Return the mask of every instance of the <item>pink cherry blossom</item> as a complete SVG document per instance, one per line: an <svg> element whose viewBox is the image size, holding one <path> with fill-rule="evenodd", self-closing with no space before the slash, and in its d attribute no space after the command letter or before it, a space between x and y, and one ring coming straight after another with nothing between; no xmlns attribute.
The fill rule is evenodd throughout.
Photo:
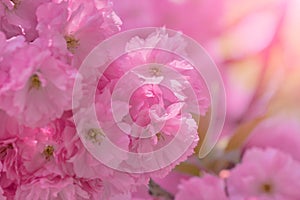
<svg viewBox="0 0 300 200"><path fill-rule="evenodd" d="M34 45L25 45L21 48L18 48L10 55L4 58L2 62L3 68L8 70L7 75L8 77L3 85L0 86L0 94L1 98L0 103L0 108L4 109L9 115L14 116L18 119L20 123L30 126L38 126L47 124L51 120L58 118L62 115L63 111L70 109L71 95L76 70L75 70L70 66L54 58L48 50L43 50L39 47Z"/></svg>
<svg viewBox="0 0 300 200"><path fill-rule="evenodd" d="M300 5L298 0L235 1L201 0L129 0L0 0L0 199L60 199L75 200L80 199L129 200L181 200L186 199L229 200L300 200L300 171L300 125L296 105L282 105L281 100L293 99L298 84L299 48L299 15ZM100 43L119 31L143 26L163 26L147 36L132 36L125 46L125 53L107 66L95 89L94 105L86 110L91 113L95 109L100 128L88 117L83 119L82 125L88 130L81 130L75 123L77 114L86 109L72 109L72 96L75 77L81 78L80 65L88 54ZM228 111L226 129L227 135L215 146L217 151L200 161L194 151L198 152L205 128L209 123L211 99L205 82L194 66L185 59L192 53L181 33L189 35L206 47L218 63L226 86ZM237 126L241 126L241 130L251 128L251 133L245 141L240 141L238 134L232 139L229 135L234 132ZM252 127L243 124L264 115L264 120ZM92 145L103 148L95 154L89 149ZM168 34L166 27L182 31L174 34ZM233 152L225 152L237 144L241 146ZM120 155L110 148L109 142L120 151ZM294 106L293 115L285 111ZM192 176L201 171L204 176ZM88 68L89 73L94 73L94 69ZM220 173L220 177L208 173ZM241 158L235 155L241 151ZM280 110L281 116L275 113ZM286 71L289 77L284 77ZM99 159L98 155L106 159Z"/></svg>
<svg viewBox="0 0 300 200"><path fill-rule="evenodd" d="M175 195L175 200L182 200L186 199L197 200L207 200L214 199L223 200L227 200L228 198L225 193L225 186L224 181L214 176L207 174L202 177L194 177L182 182L183 183L179 185L179 192Z"/></svg>
<svg viewBox="0 0 300 200"><path fill-rule="evenodd" d="M75 180L70 177L62 178L58 176L56 177L49 176L47 177L43 177L30 180L21 184L17 189L15 199L30 199L34 200L43 199L64 199L68 200L79 199L96 199L100 197L100 192L99 187L102 187L98 184L94 184L91 179L91 181L81 181ZM93 189L90 188L93 187Z"/></svg>
<svg viewBox="0 0 300 200"><path fill-rule="evenodd" d="M300 195L299 189L299 181L300 175L299 171L300 163L287 154L272 148L268 148L264 150L256 148L253 148L246 151L241 163L236 166L230 173L227 184L230 199L235 200L253 199L276 200L288 199L293 200L299 199Z"/></svg>
<svg viewBox="0 0 300 200"><path fill-rule="evenodd" d="M222 27L220 26L222 21L218 16L222 16L224 11L224 5L225 1L209 0L200 1L186 0L167 0L163 1L157 0L150 0L142 2L138 0L113 0L114 6L117 14L123 19L125 19L123 23L122 30L132 29L132 28L165 26L175 30L179 30L198 41L202 44L210 42L210 39L215 37L221 33Z"/></svg>
<svg viewBox="0 0 300 200"><path fill-rule="evenodd" d="M96 1L91 0L87 1L72 1L56 3L51 2L40 6L37 11L38 24L37 29L44 43L48 45L54 52L61 52L61 54L66 55L71 54L73 66L79 67L83 60L94 47L106 38L119 30L119 26L121 23L120 19L115 15L111 8L110 4L106 1L96 3Z"/></svg>
<svg viewBox="0 0 300 200"><path fill-rule="evenodd" d="M37 24L37 19L35 14L38 7L42 4L51 0L25 0L27 1L19 0L15 0L11 1L7 0L2 0L0 6L0 10L3 10L0 15L0 30L4 32L8 38L18 35L24 35L28 41L32 41L37 38L38 34L35 28Z"/></svg>
<svg viewBox="0 0 300 200"><path fill-rule="evenodd" d="M197 125L191 114L202 115L206 112L209 106L209 102L208 93L204 84L197 72L190 64L182 61L177 55L185 55L185 42L179 33L172 36L168 35L165 29L159 29L144 39L138 37L134 37L127 43L126 48L129 51L140 47L140 50L130 52L112 63L106 70L100 80L98 86L98 91L96 96L97 114L102 128L109 131L108 127L112 127L114 122L121 128L125 135L129 135L130 143L128 147L129 151L137 153L146 153L155 151L161 149L166 146L174 140L177 141L179 137L187 141L191 139L191 144L183 151L181 156L171 162L166 158L157 158L171 163L164 169L159 170L151 175L161 177L165 175L180 162L184 161L191 154L198 141ZM168 47L174 50L173 54L160 50ZM142 163L146 168L148 163ZM140 84L142 79L145 84ZM110 97L113 100L111 105ZM128 93L130 95L127 100Z"/></svg>
<svg viewBox="0 0 300 200"><path fill-rule="evenodd" d="M300 156L298 153L300 150L300 130L299 121L296 117L290 116L286 116L276 116L268 119L260 123L251 133L244 146L245 150L249 148L255 147L266 148L275 148L288 154L292 156L296 160L300 161Z"/></svg>

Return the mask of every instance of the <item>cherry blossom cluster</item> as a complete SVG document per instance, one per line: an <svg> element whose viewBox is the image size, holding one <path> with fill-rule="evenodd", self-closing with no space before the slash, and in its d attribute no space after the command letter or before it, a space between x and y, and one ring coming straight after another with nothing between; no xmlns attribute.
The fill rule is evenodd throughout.
<svg viewBox="0 0 300 200"><path fill-rule="evenodd" d="M75 200L79 199L140 200L300 200L300 153L299 78L299 22L300 4L298 0L239 1L229 0L146 0L0 0L0 200L37 200L52 199ZM210 119L213 115L211 92L193 65L185 59L191 52L181 32L172 35L164 28L158 28L150 34L132 36L126 43L123 55L95 70L94 64L102 61L100 55L92 62L86 60L99 44L103 44L123 30L147 26L167 27L182 31L195 39L206 47L218 65L225 84L227 118L221 137L211 152L204 158L200 156ZM101 74L94 88L83 84L79 94L82 98L87 96L86 91L94 91L93 107L80 107L86 103L74 98L75 85L87 74ZM98 125L81 113L91 113L94 108ZM114 46L105 46L102 52L109 54L114 51ZM89 69L82 74L82 66L90 63ZM109 145L116 147L120 151L114 151Z"/></svg>
<svg viewBox="0 0 300 200"><path fill-rule="evenodd" d="M168 161L166 166L144 173L131 173L113 169L102 163L89 153L79 136L73 118L77 111L72 109L72 94L76 78L80 77L79 69L85 58L94 47L107 38L120 30L121 21L113 11L111 2L90 0L86 1L76 0L61 1L57 0L15 0L3 0L0 4L1 13L0 24L0 122L0 199L112 199L130 195L140 187L146 187L150 179L156 177L161 178L165 176L178 164L194 153L194 149L199 141L197 117L206 113L210 104L208 94L204 86L193 67L186 61L156 50L143 50L131 53L111 64L100 79L96 93L96 110L102 129L90 127L86 134L88 141L101 144L101 136L108 138L126 151L137 154L153 152L167 146L179 134L181 139L177 139L178 146L188 138L191 142L178 158ZM133 84L143 79L147 82L134 91L129 102L129 115L122 115L126 102L117 102L117 113L130 130L130 134L118 134L110 105L113 93L117 84L129 71L131 75L125 79ZM134 37L127 43L125 51L137 46L143 48L150 44L155 48L163 48L171 45L173 51L180 55L185 54L185 45L180 33L174 36L168 35L164 28L159 30L145 38ZM166 68L181 75L183 79L171 79L166 81L170 88L157 84L170 75ZM134 68L148 63L161 63L150 65L141 70ZM152 136L145 138L141 136L146 132ZM103 152L109 158L109 152ZM200 114L193 116L191 112ZM132 123L125 120L130 118ZM143 162L146 169L148 164ZM126 162L125 158L119 162ZM192 92L195 98L191 98Z"/></svg>
<svg viewBox="0 0 300 200"><path fill-rule="evenodd" d="M232 154L228 156L223 154L214 165L205 165L205 161L200 161L196 158L188 159L185 166L177 169L173 171L164 178L154 178L151 180L148 188L143 187L139 187L137 192L135 192L130 195L123 195L119 199L129 199L139 200L143 199L152 200L163 200L168 199L183 200L187 199L196 200L208 200L212 199L229 200L261 199L266 200L282 200L284 199L295 200L300 197L299 186L299 181L300 175L299 170L300 164L298 150L300 142L300 127L297 119L293 117L279 116L262 121L251 133L251 135L244 143L236 161L227 158L234 157ZM220 169L215 171L210 171L218 165L221 165ZM220 162L223 158L226 162ZM209 161L214 157L211 155Z"/></svg>

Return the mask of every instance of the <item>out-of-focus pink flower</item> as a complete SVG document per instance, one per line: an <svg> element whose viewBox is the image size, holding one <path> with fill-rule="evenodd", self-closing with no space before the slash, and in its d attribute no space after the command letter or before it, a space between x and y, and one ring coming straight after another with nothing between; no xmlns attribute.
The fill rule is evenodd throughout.
<svg viewBox="0 0 300 200"><path fill-rule="evenodd" d="M191 37L195 39L203 44L209 41L209 39L221 34L221 17L223 14L224 1L208 0L199 1L189 0L167 0L163 1L157 0L147 0L143 1L135 0L113 0L115 12L123 19L124 19L122 29L123 30L142 27L165 26L172 29L181 31Z"/></svg>
<svg viewBox="0 0 300 200"><path fill-rule="evenodd" d="M44 50L37 46L32 44L19 48L18 48L12 53L7 55L1 62L1 68L2 68L7 77L4 82L0 87L0 108L4 109L10 116L14 116L18 119L20 123L30 126L39 126L47 124L50 121L61 116L64 111L71 108L70 104L73 84L76 71L70 66L54 58L48 50Z"/></svg>
<svg viewBox="0 0 300 200"><path fill-rule="evenodd" d="M274 93L286 84L284 77L289 73L289 69L299 66L300 59L296 56L298 47L299 40L297 36L300 32L299 26L295 25L299 15L300 6L299 1L295 0L288 1L284 0L251 1L239 2L232 0L224 1L224 15L222 19L222 34L211 41L211 52L218 62L221 69L226 87L227 97L227 125L234 127L242 121L252 120L255 117L265 114L269 102Z"/></svg>
<svg viewBox="0 0 300 200"><path fill-rule="evenodd" d="M281 116L277 117L273 117L262 122L254 129L248 139L245 143L244 147L246 150L253 147L268 148L275 148L292 156L296 160L300 161L300 154L299 156L300 148L300 129L299 120L290 116Z"/></svg>
<svg viewBox="0 0 300 200"><path fill-rule="evenodd" d="M299 170L300 164L298 161L293 160L291 156L280 151L269 148L264 150L256 148L247 150L242 160L242 163L237 165L230 173L230 175L227 181L227 186L230 198L233 200L255 199L272 200L277 200L286 199L295 200L300 198L299 183L300 174Z"/></svg>
<svg viewBox="0 0 300 200"><path fill-rule="evenodd" d="M200 178L198 177L194 177L182 182L183 183L179 185L179 192L175 195L175 200L183 200L187 199L196 200L209 200L213 199L224 200L228 200L228 199L225 193L225 186L224 181L214 176L207 174Z"/></svg>
<svg viewBox="0 0 300 200"><path fill-rule="evenodd" d="M168 175L163 178L155 178L154 176L153 180L162 188L171 194L174 195L179 191L178 185L182 182L191 178L191 175L184 174L176 171L176 170L171 171Z"/></svg>

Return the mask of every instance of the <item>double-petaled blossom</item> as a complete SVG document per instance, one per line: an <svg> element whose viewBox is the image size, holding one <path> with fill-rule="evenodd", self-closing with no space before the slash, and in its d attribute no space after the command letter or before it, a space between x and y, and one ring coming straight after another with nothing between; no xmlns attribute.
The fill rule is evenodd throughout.
<svg viewBox="0 0 300 200"><path fill-rule="evenodd" d="M186 55L184 40L179 33L173 36L168 35L164 29L159 29L144 39L138 37L134 37L127 43L126 48L127 53L112 63L103 74L99 81L96 97L96 101L98 118L103 129L108 130L109 135L109 127L118 126L124 133L125 137L131 138L128 144L128 150L137 154L141 154L158 151L165 148L170 154L178 148L184 151L175 160L169 160L168 153L157 159L157 162L170 163L166 165L152 174L154 176L165 176L174 166L183 161L194 152L194 148L198 141L197 122L193 117L193 113L197 116L205 114L209 106L209 99L207 90L201 78L193 66L179 58L179 55ZM168 149L168 145L171 146L178 141L178 146L172 149L174 146ZM174 53L168 53L167 48L171 49ZM142 167L147 168L147 163L144 163ZM107 99L107 101L101 101L101 99ZM179 144L180 139L183 143ZM114 135L118 133L113 131Z"/></svg>
<svg viewBox="0 0 300 200"><path fill-rule="evenodd" d="M44 125L53 120L60 117L64 111L70 109L71 97L76 70L69 65L59 60L52 56L50 51L34 44L16 44L22 47L17 47L9 53L4 55L3 59L1 60L0 73L3 73L4 79L0 87L0 108L6 111L11 116L15 117L23 124L34 127ZM11 47L7 47L8 51L9 51Z"/></svg>

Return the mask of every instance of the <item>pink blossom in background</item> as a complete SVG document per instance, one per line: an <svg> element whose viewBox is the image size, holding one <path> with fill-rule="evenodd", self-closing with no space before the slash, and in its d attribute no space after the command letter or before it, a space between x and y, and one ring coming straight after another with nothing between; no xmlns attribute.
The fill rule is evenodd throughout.
<svg viewBox="0 0 300 200"><path fill-rule="evenodd" d="M153 178L154 181L158 184L165 190L171 194L174 195L179 191L178 185L182 182L191 178L191 175L190 175L173 170L173 171L166 176L167 177L159 178Z"/></svg>
<svg viewBox="0 0 300 200"><path fill-rule="evenodd" d="M179 192L175 195L175 200L182 200L186 199L197 200L206 200L215 199L226 200L228 199L225 193L225 186L223 180L208 174L207 174L202 177L194 177L182 182L179 186Z"/></svg>
<svg viewBox="0 0 300 200"><path fill-rule="evenodd" d="M221 28L221 20L220 16L222 16L224 11L223 12L224 1L208 0L201 1L189 0L150 0L143 1L133 0L113 0L114 7L117 14L123 19L128 19L123 21L122 29L127 31L127 29L153 26L157 27L164 26L168 28L181 31L185 34L202 43L208 43L210 38L212 38L220 34Z"/></svg>
<svg viewBox="0 0 300 200"><path fill-rule="evenodd" d="M300 197L299 184L300 173L299 171L300 163L287 154L275 149L269 148L264 150L255 148L246 151L241 163L231 170L229 177L227 181L227 186L230 199L235 200L252 199L250 198L268 200L279 200L286 199L295 200Z"/></svg>
<svg viewBox="0 0 300 200"><path fill-rule="evenodd" d="M300 33L295 21L299 20L299 1L295 0L290 1L282 0L254 1L238 2L229 0L224 2L225 8L225 13L222 24L224 28L221 36L213 40L212 45L212 53L214 57L221 61L220 66L226 86L227 98L227 126L230 127L229 133L234 130L242 122L250 121L257 117L265 115L271 100L278 91L286 85L285 77L289 74L292 68L298 68L299 58L294 56L297 52L295 44L300 44L296 36Z"/></svg>
<svg viewBox="0 0 300 200"><path fill-rule="evenodd" d="M276 116L268 119L260 123L253 131L246 142L244 146L245 150L253 147L268 148L272 147L277 149L290 155L296 160L300 161L300 156L298 152L300 151L299 147L300 141L300 131L299 120L292 116L286 116Z"/></svg>

